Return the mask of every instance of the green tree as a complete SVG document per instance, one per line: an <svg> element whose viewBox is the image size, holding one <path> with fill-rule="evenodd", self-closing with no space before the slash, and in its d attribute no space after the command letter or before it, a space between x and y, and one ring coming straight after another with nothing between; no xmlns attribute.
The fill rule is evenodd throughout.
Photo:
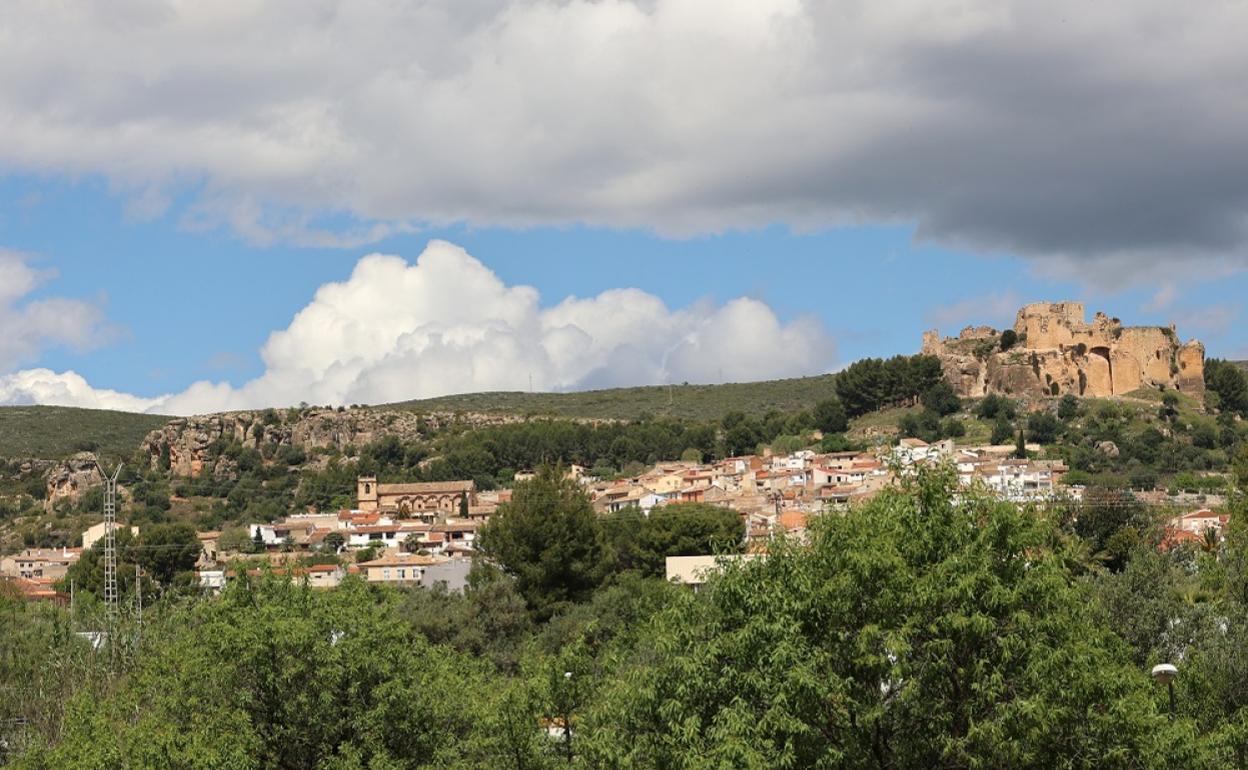
<svg viewBox="0 0 1248 770"><path fill-rule="evenodd" d="M1062 421L1068 421L1076 418L1079 414L1079 402L1078 398L1070 394L1066 394L1059 399L1057 415Z"/></svg>
<svg viewBox="0 0 1248 770"><path fill-rule="evenodd" d="M1248 376L1234 364L1218 359L1208 359L1205 364L1204 376L1208 392L1217 396L1218 406L1222 409L1248 416Z"/></svg>
<svg viewBox="0 0 1248 770"><path fill-rule="evenodd" d="M840 400L834 397L818 402L814 408L813 415L815 427L824 433L844 433L848 428L848 418L844 407Z"/></svg>
<svg viewBox="0 0 1248 770"><path fill-rule="evenodd" d="M1035 412L1028 416L1027 425L1027 431L1033 441L1043 445L1051 444L1056 441L1062 430L1062 423L1053 415L1045 410L1041 412Z"/></svg>
<svg viewBox="0 0 1248 770"><path fill-rule="evenodd" d="M1014 420L1016 409L1014 402L1009 398L995 394L989 394L980 400L975 409L976 416L983 419L995 419L999 417L1003 417L1008 420Z"/></svg>
<svg viewBox="0 0 1248 770"><path fill-rule="evenodd" d="M136 560L149 576L163 585L169 586L177 574L193 569L202 549L193 526L183 523L150 525L142 530L135 545Z"/></svg>
<svg viewBox="0 0 1248 770"><path fill-rule="evenodd" d="M614 571L636 570L644 576L661 578L664 574L666 557L740 552L744 542L745 526L740 514L728 508L700 503L674 503L654 508L647 517L634 508L600 519L606 560Z"/></svg>
<svg viewBox="0 0 1248 770"><path fill-rule="evenodd" d="M587 765L619 768L786 767L918 768L941 767L1081 768L1128 767L1167 768L1196 762L1198 751L1191 724L1172 722L1162 712L1147 673L1124 656L1121 641L1103 626L1085 587L1068 571L1063 542L1044 519L1010 504L964 495L951 471L924 472L905 490L884 492L851 517L821 517L812 529L810 548L778 542L766 558L730 568L700 593L682 593L650 626L636 661L614 674L586 714L577 738Z"/></svg>
<svg viewBox="0 0 1248 770"><path fill-rule="evenodd" d="M1171 392L1166 392L1162 398L1162 405L1159 410L1159 418L1165 421L1172 422L1178 417L1179 399L1177 395Z"/></svg>
<svg viewBox="0 0 1248 770"><path fill-rule="evenodd" d="M200 602L177 612L151 641L134 672L97 696L84 692L67 704L64 733L54 747L29 753L17 767L71 770L106 767L157 768L397 768L471 766L487 762L473 738L477 721L488 717L489 684L479 666L453 650L433 646L412 632L397 614L395 593L378 594L357 578L329 593L271 576L256 582L234 580L218 600Z"/></svg>
<svg viewBox="0 0 1248 770"><path fill-rule="evenodd" d="M346 545L346 539L342 533L337 531L328 532L322 542L322 548L325 552L336 554Z"/></svg>
<svg viewBox="0 0 1248 770"><path fill-rule="evenodd" d="M1004 445L1009 443L1013 437L1014 433L1014 428L1012 423L1002 415L997 417L994 422L990 439L990 443L994 445Z"/></svg>
<svg viewBox="0 0 1248 770"><path fill-rule="evenodd" d="M922 396L922 402L925 408L935 412L942 417L958 412L961 408L961 402L951 386L947 381L941 380L927 389Z"/></svg>
<svg viewBox="0 0 1248 770"><path fill-rule="evenodd" d="M1137 497L1125 490L1101 487L1090 487L1084 491L1081 502L1072 509L1073 531L1087 542L1091 551L1104 561L1110 569L1116 571L1125 566L1133 549L1148 536L1154 525L1146 507Z"/></svg>
<svg viewBox="0 0 1248 770"><path fill-rule="evenodd" d="M477 548L483 557L495 563L507 574L516 578L518 589L536 618L545 619L568 605L587 599L603 578L596 516L588 499L576 481L565 478L561 468L545 467L532 479L516 485L510 502L503 504L478 535Z"/></svg>
<svg viewBox="0 0 1248 770"><path fill-rule="evenodd" d="M420 533L411 533L403 540L402 547L403 551L409 553L418 553L424 547L421 542L422 537Z"/></svg>

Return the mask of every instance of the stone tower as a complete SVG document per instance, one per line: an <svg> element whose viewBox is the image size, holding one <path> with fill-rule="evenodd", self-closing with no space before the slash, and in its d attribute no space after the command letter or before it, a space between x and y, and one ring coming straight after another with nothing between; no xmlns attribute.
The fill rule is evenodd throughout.
<svg viewBox="0 0 1248 770"><path fill-rule="evenodd" d="M376 511L378 508L378 494L377 481L376 477L367 477L363 476L357 478L357 508L361 511L367 512Z"/></svg>

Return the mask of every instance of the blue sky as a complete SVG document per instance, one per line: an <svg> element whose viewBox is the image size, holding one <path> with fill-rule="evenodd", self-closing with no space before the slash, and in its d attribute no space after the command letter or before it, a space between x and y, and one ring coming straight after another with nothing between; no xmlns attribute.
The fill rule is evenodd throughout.
<svg viewBox="0 0 1248 770"><path fill-rule="evenodd" d="M34 267L55 270L28 298L70 297L101 305L107 321L106 342L90 350L52 344L24 366L76 371L96 386L147 396L183 390L196 380L223 380L238 385L263 373L259 350L271 332L285 327L323 283L345 280L360 257L373 250L414 260L430 239L445 239L463 247L507 283L535 286L547 307L571 296L588 297L612 288L635 287L661 298L671 309L706 301L719 304L743 295L763 301L785 322L804 315L816 317L836 341L834 368L862 357L916 352L921 331L935 326L952 335L965 323L1009 324L1012 316L1004 310L1024 301L1075 298L1132 322L1155 323L1197 316L1209 307L1229 307L1248 292L1248 278L1241 274L1217 283L1183 284L1172 303L1156 310L1149 307L1161 286L1150 281L1126 288L1091 284L1048 274L1025 258L959 253L916 242L911 228L896 226L847 227L800 235L783 226L719 235L669 239L642 231L583 227L494 228L448 227L389 237L368 247L320 249L284 245L252 246L228 230L194 231L167 217L138 222L126 217L123 202L99 183L9 177L4 183L0 243L29 255ZM1242 325L1198 318L1179 331L1205 339L1212 355L1240 355L1248 342ZM826 370L826 362L811 360L808 373Z"/></svg>
<svg viewBox="0 0 1248 770"><path fill-rule="evenodd" d="M574 0L554 8L529 0L468 4L437 0L405 14L374 0L269 8L224 1L211 12L154 1L133 4L123 26L84 8L20 5L9 20L66 41L60 48L18 44L1 52L0 105L0 276L13 275L0 291L0 401L193 411L280 403L392 399L527 384L560 389L687 379L754 379L829 371L864 356L915 352L924 328L954 333L965 323L1009 324L1020 303L1073 298L1135 324L1177 323L1181 337L1202 339L1213 356L1248 358L1242 303L1248 292L1248 177L1237 160L1248 156L1248 117L1205 97L1245 91L1232 66L1209 69L1209 51L1248 61L1233 35L1244 11L1228 7L1194 21L1176 1L1138 10L1137 25L1075 12L1035 14L1026 3L955 2L956 14L899 0L827 14L819 4L684 0L603 4ZM1169 50L1164 79L1140 51ZM1071 56L1071 41L1095 38L1102 44ZM370 253L397 255L406 263L362 260Z"/></svg>

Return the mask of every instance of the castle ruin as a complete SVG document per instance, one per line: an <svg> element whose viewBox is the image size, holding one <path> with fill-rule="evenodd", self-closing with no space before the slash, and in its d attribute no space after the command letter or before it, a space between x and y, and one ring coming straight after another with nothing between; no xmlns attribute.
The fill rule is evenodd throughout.
<svg viewBox="0 0 1248 770"><path fill-rule="evenodd" d="M921 353L939 357L946 377L961 397L978 397L993 393L1020 396L1056 396L1066 394L1094 397L1120 396L1145 387L1179 391L1199 397L1204 394L1204 346L1197 340L1181 343L1173 326L1123 326L1120 320L1098 312L1088 324L1083 303L1076 302L1026 304L1016 315L1011 346L1009 336L989 327L966 327L957 338L941 338L936 330L924 333Z"/></svg>

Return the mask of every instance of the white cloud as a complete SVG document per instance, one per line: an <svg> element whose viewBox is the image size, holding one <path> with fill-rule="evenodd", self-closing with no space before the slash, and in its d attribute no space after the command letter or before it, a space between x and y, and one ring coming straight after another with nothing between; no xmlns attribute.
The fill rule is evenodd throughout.
<svg viewBox="0 0 1248 770"><path fill-rule="evenodd" d="M98 307L86 302L58 297L27 299L29 294L55 274L51 271L39 270L31 266L32 259L29 255L0 248L0 373L34 359L48 346L65 345L81 350L96 346L112 334L102 323L102 313Z"/></svg>
<svg viewBox="0 0 1248 770"><path fill-rule="evenodd" d="M981 325L986 324L995 324L1002 328L1011 327L1019 309L1025 304L1016 292L1009 290L1002 293L995 293L984 296L971 298L949 305L937 307L927 314L928 321L939 327L949 327L965 324Z"/></svg>
<svg viewBox="0 0 1248 770"><path fill-rule="evenodd" d="M74 372L24 371L0 379L0 403L51 403L182 414L298 403L380 403L460 392L528 389L557 391L622 385L767 379L828 371L835 362L834 344L824 328L809 317L783 324L764 303L742 297L720 306L705 302L673 311L655 296L636 289L613 289L590 298L571 298L545 309L535 288L509 285L456 245L433 240L413 265L399 257L374 254L360 259L348 280L322 286L285 329L273 333L260 351L266 368L261 376L236 388L226 383L197 382L182 393L146 399L110 391L96 391Z"/></svg>
<svg viewBox="0 0 1248 770"><path fill-rule="evenodd" d="M111 390L93 388L83 377L72 371L59 373L46 369L33 369L0 376L0 405L55 405L139 412L152 410L160 403L161 399L145 399Z"/></svg>
<svg viewBox="0 0 1248 770"><path fill-rule="evenodd" d="M480 225L585 224L647 227L678 235L782 222L803 229L863 221L916 223L921 237L982 249L1077 260L1092 256L1130 266L1209 256L1248 265L1248 100L1246 94L1248 2L1203 3L1198 14L1183 0L1091 5L1081 0L876 0L865 2L722 0L302 0L186 2L155 0L78 3L8 0L0 17L0 166L39 173L103 174L117 190L133 191L132 216L153 216L166 209L193 226L226 226L253 240L354 246L426 223L465 221Z"/></svg>

